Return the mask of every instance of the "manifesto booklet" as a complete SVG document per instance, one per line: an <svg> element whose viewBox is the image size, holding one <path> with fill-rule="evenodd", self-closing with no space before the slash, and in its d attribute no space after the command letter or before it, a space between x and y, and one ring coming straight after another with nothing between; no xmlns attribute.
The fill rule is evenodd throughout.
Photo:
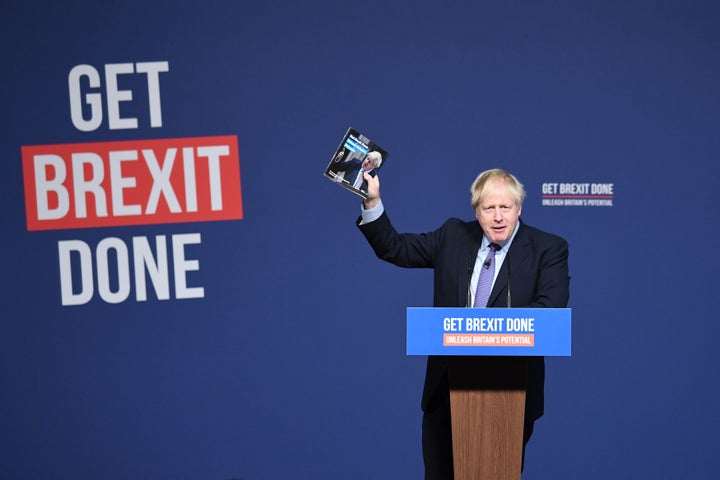
<svg viewBox="0 0 720 480"><path fill-rule="evenodd" d="M378 171L387 159L388 153L368 138L352 128L348 128L324 173L326 177L363 198L367 198L367 181L364 180L363 173L368 173L372 176L376 175Z"/></svg>

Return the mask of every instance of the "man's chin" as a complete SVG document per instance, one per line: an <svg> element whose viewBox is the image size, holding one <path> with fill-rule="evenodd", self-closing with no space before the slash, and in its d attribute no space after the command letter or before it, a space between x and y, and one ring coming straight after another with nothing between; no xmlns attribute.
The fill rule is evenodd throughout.
<svg viewBox="0 0 720 480"><path fill-rule="evenodd" d="M493 242L498 243L504 242L507 238L506 230L496 231L494 229L490 237Z"/></svg>

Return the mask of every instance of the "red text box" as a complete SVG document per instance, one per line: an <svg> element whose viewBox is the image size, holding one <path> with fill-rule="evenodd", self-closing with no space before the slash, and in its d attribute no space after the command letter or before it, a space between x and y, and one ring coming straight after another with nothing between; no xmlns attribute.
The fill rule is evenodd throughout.
<svg viewBox="0 0 720 480"><path fill-rule="evenodd" d="M234 220L243 218L238 144L237 136L201 137L29 146L22 146L22 156L25 192L27 227L29 231L227 220Z"/></svg>

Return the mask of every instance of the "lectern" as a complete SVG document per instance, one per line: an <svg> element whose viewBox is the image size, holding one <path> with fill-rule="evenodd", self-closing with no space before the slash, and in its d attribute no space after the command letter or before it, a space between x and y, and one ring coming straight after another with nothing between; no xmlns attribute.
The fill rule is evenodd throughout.
<svg viewBox="0 0 720 480"><path fill-rule="evenodd" d="M569 356L571 352L571 309L493 308L423 308L409 307L407 311L407 355L443 355L448 357L454 468L456 480L519 480L522 466L523 431L527 374L527 361L529 356Z"/></svg>

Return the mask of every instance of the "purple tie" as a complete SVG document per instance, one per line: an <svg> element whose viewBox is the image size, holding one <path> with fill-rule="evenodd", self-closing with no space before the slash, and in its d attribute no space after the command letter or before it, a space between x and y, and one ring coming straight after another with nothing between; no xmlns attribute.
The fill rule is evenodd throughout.
<svg viewBox="0 0 720 480"><path fill-rule="evenodd" d="M491 292L495 269L495 252L501 248L497 243L491 243L489 246L490 250L487 255L481 267L481 271L479 277L473 305L474 308L485 308L487 304Z"/></svg>

